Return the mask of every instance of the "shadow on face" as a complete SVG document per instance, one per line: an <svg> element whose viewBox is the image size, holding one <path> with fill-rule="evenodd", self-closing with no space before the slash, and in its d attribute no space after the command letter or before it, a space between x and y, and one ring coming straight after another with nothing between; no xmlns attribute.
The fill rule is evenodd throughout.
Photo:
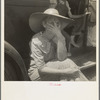
<svg viewBox="0 0 100 100"><path fill-rule="evenodd" d="M53 26L56 27L60 28L61 24L60 20L56 17L52 16L48 16L43 22L44 24L43 25L44 27L48 26L48 24Z"/></svg>

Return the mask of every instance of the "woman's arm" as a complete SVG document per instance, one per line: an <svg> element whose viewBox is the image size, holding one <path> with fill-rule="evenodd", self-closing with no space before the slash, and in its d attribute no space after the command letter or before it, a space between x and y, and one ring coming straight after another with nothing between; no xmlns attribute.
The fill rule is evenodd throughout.
<svg viewBox="0 0 100 100"><path fill-rule="evenodd" d="M66 1L66 6L68 9L68 14L70 18L80 18L84 16L90 12L86 12L85 14L77 15L73 15L71 11L70 12L71 9L69 5L68 1Z"/></svg>
<svg viewBox="0 0 100 100"><path fill-rule="evenodd" d="M67 57L67 50L66 45L65 38L61 32L61 28L60 30L61 26L61 23L58 27L57 25L54 21L54 26L49 24L48 27L48 31L49 31L55 35L53 39L52 39L55 44L56 42L57 48L56 54L59 61L62 61L66 59Z"/></svg>
<svg viewBox="0 0 100 100"><path fill-rule="evenodd" d="M71 74L71 75L79 71L78 69L74 68L73 69L69 68L58 70L60 69L55 69L52 67L50 67L45 64L45 65L40 68L39 67L39 72L44 73L58 75L67 75ZM54 66L53 62L49 62L53 64L51 65Z"/></svg>
<svg viewBox="0 0 100 100"><path fill-rule="evenodd" d="M54 44L55 42L57 46L57 49L56 54L59 61L64 61L67 57L67 50L66 46L65 37L63 36L61 32L56 29L58 31L56 36L53 40Z"/></svg>
<svg viewBox="0 0 100 100"><path fill-rule="evenodd" d="M68 14L70 18L75 18L73 19L77 18L80 18L86 15L86 14L77 15L73 15L69 9Z"/></svg>
<svg viewBox="0 0 100 100"><path fill-rule="evenodd" d="M65 39L62 35L58 38L57 45L57 56L58 60L63 61L67 58L67 50L65 40Z"/></svg>

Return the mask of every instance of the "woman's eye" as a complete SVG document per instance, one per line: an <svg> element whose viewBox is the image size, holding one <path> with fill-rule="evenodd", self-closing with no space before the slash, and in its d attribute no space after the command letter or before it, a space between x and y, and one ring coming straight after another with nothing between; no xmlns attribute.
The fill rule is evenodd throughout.
<svg viewBox="0 0 100 100"><path fill-rule="evenodd" d="M56 22L57 27L59 27L60 23L58 22Z"/></svg>

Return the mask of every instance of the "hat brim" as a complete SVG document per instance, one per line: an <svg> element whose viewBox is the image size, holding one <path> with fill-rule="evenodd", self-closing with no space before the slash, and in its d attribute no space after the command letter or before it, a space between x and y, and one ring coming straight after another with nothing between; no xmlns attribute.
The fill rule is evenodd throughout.
<svg viewBox="0 0 100 100"><path fill-rule="evenodd" d="M40 12L38 12L36 13L31 14L30 18L29 19L29 25L32 31L36 33L37 33L44 30L43 25L42 27L42 22L46 17L50 16L54 16L58 18L64 25L63 24L63 28L69 24L70 23L74 21L74 20L67 17L61 16L62 15L58 15L52 14L54 15L42 13Z"/></svg>

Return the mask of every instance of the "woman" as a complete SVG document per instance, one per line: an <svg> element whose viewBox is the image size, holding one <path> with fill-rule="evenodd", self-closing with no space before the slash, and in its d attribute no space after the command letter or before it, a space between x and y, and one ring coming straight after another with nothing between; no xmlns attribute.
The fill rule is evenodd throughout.
<svg viewBox="0 0 100 100"><path fill-rule="evenodd" d="M82 81L86 81L87 79L81 72L76 64L71 60L67 58L67 52L65 39L63 35L62 36L62 32L66 25L67 25L73 21L73 20L63 16L59 15L58 11L56 9L50 8L42 13L33 13L30 18L29 20L29 24L32 30L37 33L35 36L33 36L30 42L30 48L31 52L30 54L31 58L30 67L28 71L30 73L28 73L31 80L39 80L41 77L41 80L45 80L47 78L50 82L50 77L54 78L55 76L57 77L53 80L65 80Z"/></svg>

